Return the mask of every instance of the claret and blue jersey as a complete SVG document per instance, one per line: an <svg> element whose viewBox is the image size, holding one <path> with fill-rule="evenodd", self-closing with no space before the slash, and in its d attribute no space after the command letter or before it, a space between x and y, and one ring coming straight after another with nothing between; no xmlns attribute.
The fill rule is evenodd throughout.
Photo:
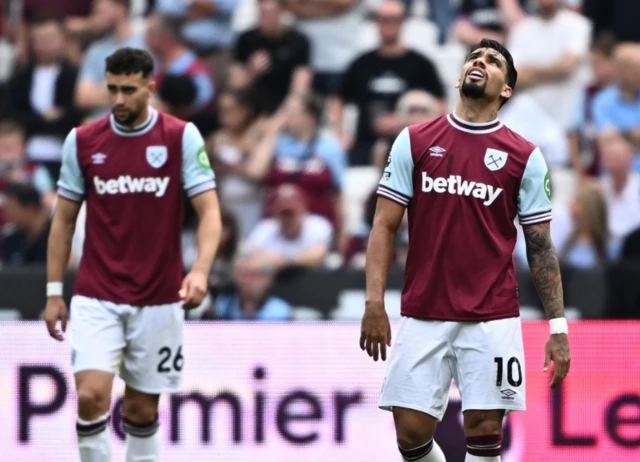
<svg viewBox="0 0 640 462"><path fill-rule="evenodd" d="M402 299L402 314L423 319L479 322L518 316L519 309L515 271L512 257L517 235L514 221L517 216L523 226L551 220L551 199L548 170L540 150L496 120L488 123L467 123L452 113L429 122L405 128L395 141L377 191L378 195L408 208L409 230L409 245Z"/></svg>
<svg viewBox="0 0 640 462"><path fill-rule="evenodd" d="M156 305L177 302L183 274L181 251L181 236L184 196L192 197L215 188L215 178L208 161L202 137L194 125L151 109L148 119L138 127L128 129L117 124L111 115L72 130L64 142L61 174L58 184L59 195L71 201L87 201L86 234L82 259L76 280L75 293L96 299L131 305Z"/></svg>

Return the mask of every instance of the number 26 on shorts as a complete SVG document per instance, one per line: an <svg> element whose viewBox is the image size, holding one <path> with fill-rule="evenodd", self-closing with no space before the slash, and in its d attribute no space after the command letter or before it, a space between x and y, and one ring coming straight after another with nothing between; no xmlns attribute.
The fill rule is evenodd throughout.
<svg viewBox="0 0 640 462"><path fill-rule="evenodd" d="M522 369L519 361L517 357L512 357L507 361L506 368L506 376L508 384L513 387L518 387L523 383ZM503 382L504 372L504 358L495 356L494 361L497 365L496 378L496 386L501 387Z"/></svg>
<svg viewBox="0 0 640 462"><path fill-rule="evenodd" d="M171 348L165 346L161 348L158 352L160 357L160 361L157 367L157 371L160 373L168 373L172 371L172 369L178 372L182 370L184 359L182 355L182 346L179 346L175 353L173 357Z"/></svg>

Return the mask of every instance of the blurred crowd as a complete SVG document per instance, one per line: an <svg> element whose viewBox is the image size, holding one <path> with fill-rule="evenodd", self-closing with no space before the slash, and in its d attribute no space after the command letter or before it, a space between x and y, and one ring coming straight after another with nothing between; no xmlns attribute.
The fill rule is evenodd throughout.
<svg viewBox="0 0 640 462"><path fill-rule="evenodd" d="M505 124L540 147L550 167L554 205L552 232L562 262L576 268L602 268L615 262L640 259L640 27L640 2L634 0L49 0L0 0L0 224L2 228L0 259L4 267L46 262L46 242L64 138L73 127L109 113L104 76L105 58L121 46L146 47L155 58L156 107L195 124L203 133L216 175L223 212L224 235L211 278L216 294L196 316L220 319L290 319L293 307L268 293L275 276L290 268L362 268L375 206L375 190L395 135L407 125L430 120L451 111L457 99L456 81L467 47L487 36L504 42L513 54L519 75L516 91L499 116ZM195 216L188 208L183 235L184 259L188 267L195 257ZM393 263L402 265L408 248L406 222L400 231ZM82 259L82 212L72 251L72 267ZM527 266L522 238L513 256L518 266Z"/></svg>

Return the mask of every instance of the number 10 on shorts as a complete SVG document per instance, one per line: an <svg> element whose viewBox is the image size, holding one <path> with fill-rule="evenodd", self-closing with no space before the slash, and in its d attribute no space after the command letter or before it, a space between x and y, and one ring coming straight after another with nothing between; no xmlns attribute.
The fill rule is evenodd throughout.
<svg viewBox="0 0 640 462"><path fill-rule="evenodd" d="M523 381L522 369L519 360L515 357L511 357L507 362L506 367L507 371L506 376L508 384L513 387L519 387ZM501 387L503 382L504 372L504 358L495 356L494 361L497 365L496 378L496 386Z"/></svg>

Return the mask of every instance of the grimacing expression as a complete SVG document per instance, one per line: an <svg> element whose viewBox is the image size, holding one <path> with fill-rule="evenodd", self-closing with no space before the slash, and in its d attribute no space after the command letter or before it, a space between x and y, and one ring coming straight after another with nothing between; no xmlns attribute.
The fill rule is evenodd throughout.
<svg viewBox="0 0 640 462"><path fill-rule="evenodd" d="M456 87L460 89L461 94L466 97L472 99L484 99L490 101L495 101L501 97L508 98L511 96L512 90L508 85L506 81L507 67L507 62L503 55L496 50L489 48L479 48L468 55L467 60L463 66L461 76Z"/></svg>
<svg viewBox="0 0 640 462"><path fill-rule="evenodd" d="M140 115L148 104L151 96L155 88L155 84L150 77L144 77L141 72L129 74L114 74L107 72L106 75L107 87L112 114L117 122L123 125L131 125Z"/></svg>

